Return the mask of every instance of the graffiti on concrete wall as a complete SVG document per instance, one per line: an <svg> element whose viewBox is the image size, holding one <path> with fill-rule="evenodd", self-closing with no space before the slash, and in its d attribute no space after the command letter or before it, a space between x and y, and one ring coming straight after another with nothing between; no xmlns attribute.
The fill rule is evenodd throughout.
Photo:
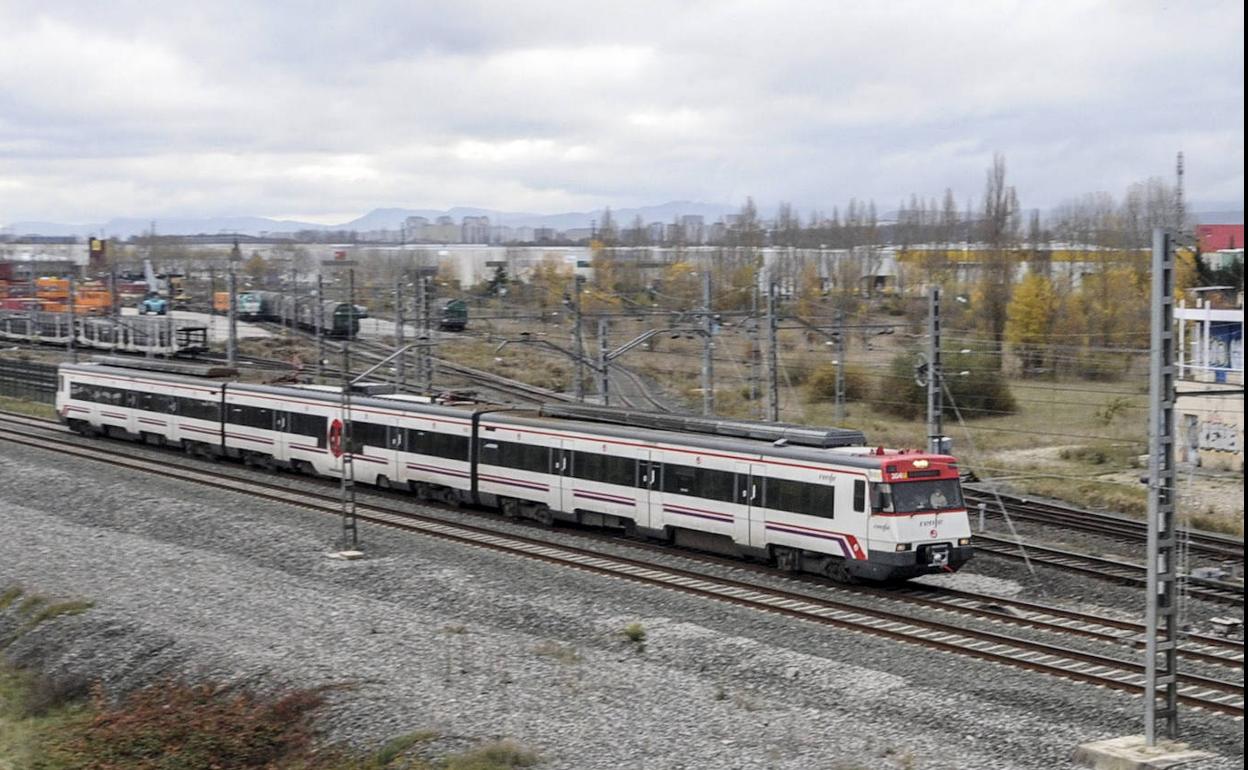
<svg viewBox="0 0 1248 770"><path fill-rule="evenodd" d="M1200 450L1208 450L1234 452L1240 452L1240 442L1239 431L1235 425L1226 423L1216 419L1212 419L1202 422L1199 443Z"/></svg>

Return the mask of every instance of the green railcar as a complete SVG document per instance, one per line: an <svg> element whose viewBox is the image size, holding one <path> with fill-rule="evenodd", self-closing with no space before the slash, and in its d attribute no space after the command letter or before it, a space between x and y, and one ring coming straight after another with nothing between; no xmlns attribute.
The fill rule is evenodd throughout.
<svg viewBox="0 0 1248 770"><path fill-rule="evenodd" d="M447 299L442 302L440 306L439 329L445 331L461 331L466 328L468 321L468 305L463 299Z"/></svg>

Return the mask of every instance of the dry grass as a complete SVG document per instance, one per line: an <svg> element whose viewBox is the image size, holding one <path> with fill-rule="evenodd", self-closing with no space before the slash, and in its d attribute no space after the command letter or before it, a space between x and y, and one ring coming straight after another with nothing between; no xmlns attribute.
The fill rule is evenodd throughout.
<svg viewBox="0 0 1248 770"><path fill-rule="evenodd" d="M8 397L0 395L0 410L48 420L55 420L57 416L55 408L53 404Z"/></svg>

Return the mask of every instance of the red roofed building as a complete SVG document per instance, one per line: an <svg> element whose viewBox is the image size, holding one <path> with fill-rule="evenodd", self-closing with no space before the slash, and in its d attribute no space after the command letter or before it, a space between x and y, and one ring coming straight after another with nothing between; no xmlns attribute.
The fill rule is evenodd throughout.
<svg viewBox="0 0 1248 770"><path fill-rule="evenodd" d="M1244 224L1231 225L1209 224L1203 224L1196 227L1196 233L1201 253L1206 253L1228 249L1244 249Z"/></svg>

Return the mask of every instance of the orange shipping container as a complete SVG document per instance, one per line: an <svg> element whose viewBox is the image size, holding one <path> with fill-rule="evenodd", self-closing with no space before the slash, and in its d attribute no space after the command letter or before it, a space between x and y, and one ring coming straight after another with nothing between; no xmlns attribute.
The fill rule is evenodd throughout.
<svg viewBox="0 0 1248 770"><path fill-rule="evenodd" d="M229 310L229 291L220 291L213 294L213 310L219 313L228 314Z"/></svg>

